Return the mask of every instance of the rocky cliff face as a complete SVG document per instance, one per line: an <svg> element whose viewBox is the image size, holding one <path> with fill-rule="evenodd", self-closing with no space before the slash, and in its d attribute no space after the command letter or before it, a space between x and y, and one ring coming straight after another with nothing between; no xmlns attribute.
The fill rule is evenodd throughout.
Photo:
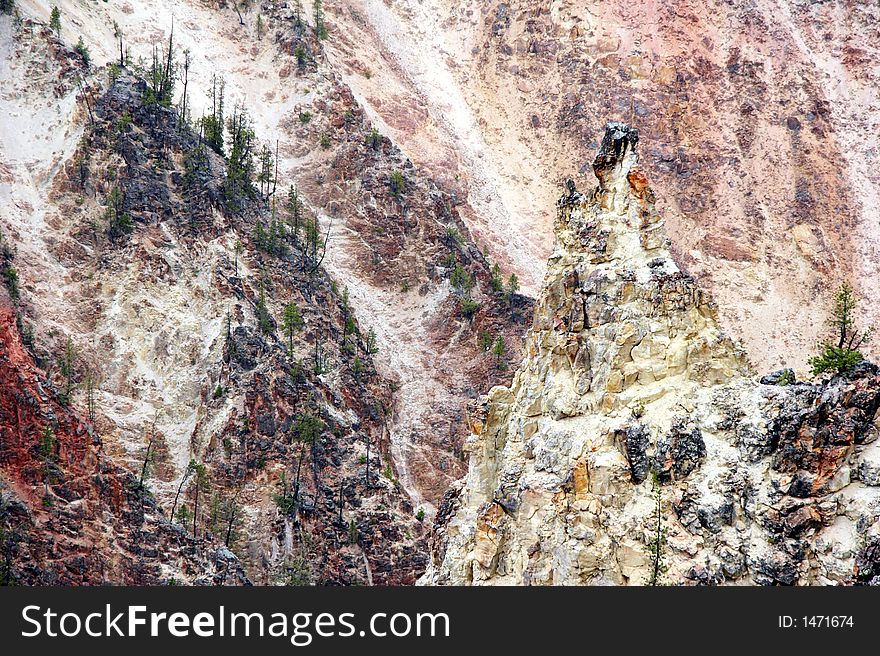
<svg viewBox="0 0 880 656"><path fill-rule="evenodd" d="M590 193L579 193L571 182L557 205L556 241L527 342L527 354L510 387L494 387L472 418L472 433L465 445L471 461L466 479L449 493L439 511L427 581L444 584L574 584L715 583L730 582L799 584L852 583L875 578L880 509L878 448L872 422L880 401L880 372L867 363L851 375L815 384L797 383L790 373L756 380L739 348L720 330L712 304L693 279L676 265L645 173L638 165L638 133L622 123L608 124L593 169L600 185Z"/></svg>
<svg viewBox="0 0 880 656"><path fill-rule="evenodd" d="M36 366L22 343L15 316L5 295L0 291L0 584L7 585L156 585L172 583L212 585L245 584L249 582L237 557L228 549L210 539L190 537L183 527L166 522L153 498L139 494L137 477L111 462L95 429L59 400L57 389Z"/></svg>
<svg viewBox="0 0 880 656"><path fill-rule="evenodd" d="M211 395L213 388L204 378L207 343L215 341L227 309L198 264L233 263L236 233L215 231L215 240L199 245L192 260L171 255L178 236L149 227L149 236L116 271L92 278L75 270L81 252L65 240L69 215L103 210L76 195L57 199L52 192L56 173L70 171L69 184L79 189L76 152L88 121L87 96L95 104L119 49L111 30L117 22L132 63L150 60L155 43L167 40L173 23L177 64L182 64L184 48L190 52L187 92L190 118L197 119L212 107L212 79L223 77L227 115L238 105L246 105L259 140L278 156L279 201L290 183L298 187L300 199L331 234L323 268L349 293L350 303L364 332L374 329L379 350L373 361L392 392L382 419L395 477L416 506L429 513L450 483L464 474L460 438L466 431L464 407L492 384L508 382L532 308L530 298L516 293L512 303L492 285L492 264L484 254L491 241L471 234L463 200L449 178L414 162L357 92L353 92L325 52L331 43L349 41L349 32L331 17L344 7L325 2L331 39L316 38L311 11L297 21L292 3L265 2L242 4L164 1L85 4L58 0L64 18L59 37L48 29L49 4L17 0L22 25L0 16L0 73L0 126L0 200L8 210L1 226L18 250L23 302L38 321L37 337L51 331L71 336L78 346L109 335L126 365L113 364L113 380L101 385L102 407L115 406L110 421L131 436L155 418L154 406L161 401L165 409L156 420L176 454L176 473L184 467L191 430L206 426L198 415L203 385ZM118 310L101 330L67 313L59 291L101 279L101 294L116 294ZM184 198L175 189L159 196L162 219L169 209L186 223L193 208L199 228L213 224L202 198ZM182 271L190 282L156 292L139 284L139 268L147 264ZM144 402L133 405L113 389L131 369L132 364L147 389ZM142 311L151 325L163 325L172 317L187 328L160 332L160 372L152 369L152 332L138 328ZM81 35L91 54L91 65L85 67L78 56L64 56ZM505 340L507 353L500 361L486 348L484 335ZM457 265L465 270L473 286L468 292L449 283ZM86 181L87 196L97 187L99 200L110 190L100 179ZM162 179L169 170L160 160L158 172L138 167L146 179ZM116 456L132 456L131 441L107 447ZM203 335L198 325L200 314L215 317ZM118 156L101 166L116 171L125 164ZM462 301L466 295L478 306L466 317ZM251 273L249 243L239 262ZM181 108L182 67L173 104ZM178 159L173 167L179 178L184 164ZM80 77L90 94L78 93ZM141 139L137 126L127 138ZM52 258L56 248L72 250ZM514 269L504 266L504 281ZM109 129L105 141L117 138Z"/></svg>
<svg viewBox="0 0 880 656"><path fill-rule="evenodd" d="M509 258L536 293L553 240L553 214L546 212L567 176L582 186L592 185L588 156L598 147L606 120L621 120L638 126L647 144L642 154L652 173L652 185L662 203L676 258L715 298L723 324L762 368L800 367L824 329L829 296L840 277L847 277L864 299L865 323L876 323L880 296L877 283L878 151L865 135L877 134L880 10L876 3L839 0L655 0L635 5L627 0L495 0L476 3L459 0L350 0L331 12L335 25L353 39L332 39L328 46L345 78L417 163L456 181L471 209L467 219L472 231L485 235L495 255ZM819 296L825 301L809 312L801 311Z"/></svg>
<svg viewBox="0 0 880 656"><path fill-rule="evenodd" d="M133 70L121 67L79 90L75 76L87 74L78 58L47 29L25 20L10 40L14 66L4 72L16 85L19 66L34 72L29 86L3 100L23 103L28 94L44 99L53 115L52 91L85 110L61 156L35 153L32 178L16 159L3 191L12 195L0 238L3 386L0 407L0 483L3 487L2 545L9 581L25 583L232 583L407 584L424 571L424 525L395 477L388 439L393 383L375 370L374 352L340 285L306 252L303 235L280 225L265 199L242 194L233 210L224 186L226 161L205 146L176 110L148 100L148 86ZM287 337L280 320L288 303L296 305L301 322ZM257 237L271 225L276 243L271 252ZM45 428L54 431L52 454L41 453ZM62 370L68 349L72 352L69 376ZM105 505L93 497L103 489L111 498ZM190 560L175 566L179 550ZM30 386L20 385L25 368Z"/></svg>

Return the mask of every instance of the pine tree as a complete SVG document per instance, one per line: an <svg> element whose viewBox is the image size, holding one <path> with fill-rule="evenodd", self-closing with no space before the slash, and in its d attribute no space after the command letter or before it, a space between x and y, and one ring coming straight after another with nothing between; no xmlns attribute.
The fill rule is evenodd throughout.
<svg viewBox="0 0 880 656"><path fill-rule="evenodd" d="M491 335L488 331L484 329L480 332L479 341L480 349L483 351L488 351L492 348L493 342Z"/></svg>
<svg viewBox="0 0 880 656"><path fill-rule="evenodd" d="M273 321L268 309L267 304L265 288L265 283L261 276L259 294L255 312L258 321L258 325L262 333L269 334L273 331L274 326Z"/></svg>
<svg viewBox="0 0 880 656"><path fill-rule="evenodd" d="M225 528L224 543L227 548L233 545L238 540L238 530L241 524L240 513L241 507L238 503L238 498L241 492L240 490L230 497L228 496L223 499L220 506L220 518L225 524Z"/></svg>
<svg viewBox="0 0 880 656"><path fill-rule="evenodd" d="M228 122L227 128L230 139L230 152L228 157L224 187L226 202L233 211L240 211L244 199L252 199L256 196L252 181L254 172L253 151L253 144L255 137L249 118L243 107L236 107L232 116Z"/></svg>
<svg viewBox="0 0 880 656"><path fill-rule="evenodd" d="M121 28L116 21L113 21L114 38L117 40L119 49L119 67L123 67L125 64L124 50L123 43L123 32Z"/></svg>
<svg viewBox="0 0 880 656"><path fill-rule="evenodd" d="M149 70L142 70L138 71L146 79L147 87L144 97L144 103L148 105L158 104L164 107L172 107L173 93L177 69L174 59L174 50L173 41L174 31L172 22L167 49L160 50L158 46L154 45L152 51L152 56Z"/></svg>
<svg viewBox="0 0 880 656"><path fill-rule="evenodd" d="M505 341L503 336L499 335L496 340L493 347L493 353L496 358L496 366L502 370L506 367L503 359L507 350Z"/></svg>
<svg viewBox="0 0 880 656"><path fill-rule="evenodd" d="M188 104L188 75L191 64L191 52L188 48L184 50L183 71L183 83L184 85L181 100L181 107L180 116L178 122L178 131L181 131L182 127L190 125L190 112Z"/></svg>
<svg viewBox="0 0 880 656"><path fill-rule="evenodd" d="M377 343L377 337L375 332L373 328L369 328L366 341L366 348L368 353L372 355L378 353L379 349Z"/></svg>
<svg viewBox="0 0 880 656"><path fill-rule="evenodd" d="M353 316L349 314L344 323L343 336L343 348L347 347L346 346L346 341L349 334L353 335L356 331L356 324Z"/></svg>
<svg viewBox="0 0 880 656"><path fill-rule="evenodd" d="M154 450L155 432L155 427L154 425L147 437L147 445L144 451L142 466L141 471L136 490L140 494L142 499L147 491L146 485L146 481L150 474L150 469L156 458Z"/></svg>
<svg viewBox="0 0 880 656"><path fill-rule="evenodd" d="M368 145L374 150L378 150L382 143L382 138L380 133L377 128L372 128L370 133L368 137Z"/></svg>
<svg viewBox="0 0 880 656"><path fill-rule="evenodd" d="M304 322L298 307L295 303L289 303L284 310L282 318L282 330L288 341L288 348L291 358L293 354L293 334L304 326Z"/></svg>
<svg viewBox="0 0 880 656"><path fill-rule="evenodd" d="M302 43L296 45L294 53L296 59L297 65L298 70L302 71L305 67L308 59L306 51Z"/></svg>
<svg viewBox="0 0 880 656"><path fill-rule="evenodd" d="M289 188L287 200L285 206L289 224L294 243L298 245L299 241L299 230L302 217L302 211L303 207L302 202L299 197L299 193L296 187L292 185Z"/></svg>
<svg viewBox="0 0 880 656"><path fill-rule="evenodd" d="M0 12L7 15L11 15L15 13L15 4L14 0L0 0Z"/></svg>
<svg viewBox="0 0 880 656"><path fill-rule="evenodd" d="M401 198L405 189L405 180L402 174L399 170L394 170L390 177L390 186L393 196L399 201Z"/></svg>
<svg viewBox="0 0 880 656"><path fill-rule="evenodd" d="M84 65L87 67L90 65L90 52L88 48L83 41L82 36L80 36L77 43L74 47L74 51L79 55Z"/></svg>
<svg viewBox="0 0 880 656"><path fill-rule="evenodd" d="M266 251L268 250L268 233L261 219L257 219L254 235L254 241L256 246L259 250Z"/></svg>
<svg viewBox="0 0 880 656"><path fill-rule="evenodd" d="M512 273L508 279L507 290L507 296L510 303L513 304L515 294L519 291L520 286L519 285L518 278L515 273Z"/></svg>
<svg viewBox="0 0 880 656"><path fill-rule="evenodd" d="M199 501L201 493L205 493L210 491L210 479L207 469L204 464L197 463L194 467L195 479L195 492L194 509L192 514L193 526L193 538L197 537L197 529L199 513Z"/></svg>
<svg viewBox="0 0 880 656"><path fill-rule="evenodd" d="M96 408L95 391L99 382L98 375L90 367L85 371L84 380L86 391L87 415L90 422L94 423L96 415Z"/></svg>
<svg viewBox="0 0 880 656"><path fill-rule="evenodd" d="M450 276L450 282L453 287L463 292L468 293L473 288L474 284L473 280L465 268L459 263L457 261Z"/></svg>
<svg viewBox="0 0 880 656"><path fill-rule="evenodd" d="M107 206L104 213L104 218L107 228L107 232L111 239L116 238L129 233L133 232L133 224L130 216L125 210L125 198L118 186L115 185L107 199Z"/></svg>
<svg viewBox="0 0 880 656"><path fill-rule="evenodd" d="M217 153L222 156L224 155L224 103L225 81L222 76L213 75L211 95L212 99L212 111L211 115L202 117L202 125L205 142Z"/></svg>
<svg viewBox="0 0 880 656"><path fill-rule="evenodd" d="M808 359L813 375L819 375L827 371L842 373L852 369L864 358L859 349L870 341L873 328L862 331L856 327L855 312L858 302L853 288L845 281L840 286L835 295L835 304L830 322L837 342L827 341L821 344L822 353Z"/></svg>
<svg viewBox="0 0 880 656"><path fill-rule="evenodd" d="M2 274L10 296L12 301L17 301L20 295L19 286L19 276L17 271L12 264L7 264L2 270Z"/></svg>
<svg viewBox="0 0 880 656"><path fill-rule="evenodd" d="M60 36L61 26L61 10L57 6L53 6L51 12L49 25L51 29L55 32L57 36Z"/></svg>
<svg viewBox="0 0 880 656"><path fill-rule="evenodd" d="M272 150L265 145L263 145L258 156L259 165L260 171L257 177L260 187L260 192L263 197L268 197L275 181L273 172L274 160Z"/></svg>
<svg viewBox="0 0 880 656"><path fill-rule="evenodd" d="M497 262L492 265L491 274L490 286L493 292L500 293L504 291L504 283L501 274L500 268Z"/></svg>
<svg viewBox="0 0 880 656"><path fill-rule="evenodd" d="M323 5L322 0L313 0L313 4L315 27L315 33L319 39L326 39L328 35L324 19Z"/></svg>
<svg viewBox="0 0 880 656"><path fill-rule="evenodd" d="M235 276L238 277L238 265L239 259L243 251L244 247L240 239L236 239L234 246L234 256Z"/></svg>

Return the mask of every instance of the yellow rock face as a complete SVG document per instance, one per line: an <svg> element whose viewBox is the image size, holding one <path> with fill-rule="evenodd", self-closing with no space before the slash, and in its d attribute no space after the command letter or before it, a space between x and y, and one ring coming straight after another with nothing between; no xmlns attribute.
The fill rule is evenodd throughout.
<svg viewBox="0 0 880 656"><path fill-rule="evenodd" d="M557 202L556 241L529 340L533 346L510 388L494 388L485 403L486 425L475 430L483 447L470 450L470 469L460 499L462 504L444 532L445 558L432 564L427 576L434 583L524 584L645 583L652 576L659 511L670 552L666 556L671 578L684 576L699 557L728 572L740 567L732 555L742 551L744 537L733 528L713 528L720 535L712 545L680 525L691 498L703 497L702 517L727 508L714 493L719 480L732 480L740 466L734 418L759 415L756 387L740 349L720 331L709 299L677 265L667 249L667 237L644 172L634 169L636 136L627 129L609 127L609 134L624 135L604 145L593 166L601 184L590 194L570 190ZM653 487L649 469L666 476L663 487ZM472 580L456 565L473 561Z"/></svg>

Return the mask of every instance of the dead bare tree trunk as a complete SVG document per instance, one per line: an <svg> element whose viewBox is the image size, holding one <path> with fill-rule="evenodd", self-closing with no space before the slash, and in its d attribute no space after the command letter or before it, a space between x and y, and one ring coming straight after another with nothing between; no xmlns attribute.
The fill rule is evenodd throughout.
<svg viewBox="0 0 880 656"><path fill-rule="evenodd" d="M191 473L191 468L189 464L188 464L184 472L177 490L171 510L170 521L174 522L174 515L179 498L186 481Z"/></svg>

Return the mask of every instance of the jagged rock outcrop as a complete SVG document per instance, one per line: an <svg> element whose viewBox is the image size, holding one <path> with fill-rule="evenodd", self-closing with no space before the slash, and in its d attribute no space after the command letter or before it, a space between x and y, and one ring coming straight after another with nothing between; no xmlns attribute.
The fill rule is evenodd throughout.
<svg viewBox="0 0 880 656"><path fill-rule="evenodd" d="M645 173L638 167L638 133L625 124L609 123L593 167L600 184L591 194L581 194L571 184L557 205L556 242L527 343L527 354L510 387L494 387L472 418L472 433L465 444L471 460L466 480L450 492L439 509L432 547L432 565L423 581L444 584L569 584L720 583L730 581L765 584L855 583L876 580L880 508L880 489L874 476L877 447L872 423L880 401L880 371L867 363L849 375L816 384L798 383L787 375L758 382L740 349L720 330L711 301L669 255L668 240Z"/></svg>

